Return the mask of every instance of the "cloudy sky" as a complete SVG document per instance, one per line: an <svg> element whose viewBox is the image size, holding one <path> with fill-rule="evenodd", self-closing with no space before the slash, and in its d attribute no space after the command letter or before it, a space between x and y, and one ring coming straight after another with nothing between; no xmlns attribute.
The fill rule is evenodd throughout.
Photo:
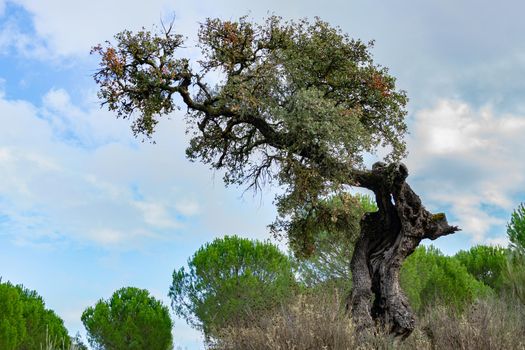
<svg viewBox="0 0 525 350"><path fill-rule="evenodd" d="M221 176L183 158L187 138L178 114L160 124L154 145L133 139L128 124L100 108L92 75L97 67L96 58L89 55L91 46L104 41L123 29L150 28L161 20L175 18L174 30L188 37L188 45L194 44L198 23L209 17L232 19L247 14L256 21L272 12L287 19L319 16L354 37L377 42L373 52L376 62L387 67L410 96L408 150L409 181L431 211L446 211L450 221L464 230L434 243L449 255L476 244L505 244L505 226L513 209L525 199L525 22L521 19L525 6L522 1L395 1L261 1L89 0L0 0L0 277L37 290L66 323L72 333L83 332L80 316L83 309L126 285L146 288L155 296L165 301L173 270L185 264L188 257L203 243L227 233L262 239L269 238L266 226L275 216L270 190L257 197L242 194L242 189L223 187ZM201 349L199 335L178 319L174 331L176 344L191 349Z"/></svg>

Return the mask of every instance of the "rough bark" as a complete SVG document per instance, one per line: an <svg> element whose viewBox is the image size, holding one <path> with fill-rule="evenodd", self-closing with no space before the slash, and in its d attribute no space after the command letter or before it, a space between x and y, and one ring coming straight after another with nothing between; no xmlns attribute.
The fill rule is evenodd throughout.
<svg viewBox="0 0 525 350"><path fill-rule="evenodd" d="M448 225L445 215L441 213L433 215L424 208L420 199L405 181L409 172L404 164L396 163L388 165L378 162L373 167L366 187L374 192L379 210L373 213L369 213L362 219L360 236L355 246L351 265L353 288L346 307L351 309L353 318L357 325L358 332L365 334L374 330L375 325L379 325L398 336L407 337L415 327L415 317L399 285L399 272L403 262L415 249L424 238L434 239L458 231L458 227Z"/></svg>

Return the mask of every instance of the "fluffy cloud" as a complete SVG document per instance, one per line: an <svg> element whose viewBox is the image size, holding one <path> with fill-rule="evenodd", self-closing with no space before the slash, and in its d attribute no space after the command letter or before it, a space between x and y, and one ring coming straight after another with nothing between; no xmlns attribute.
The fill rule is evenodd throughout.
<svg viewBox="0 0 525 350"><path fill-rule="evenodd" d="M194 199L187 198L185 199L180 200L175 204L175 208L181 213L186 216L193 216L199 213L199 206L198 202Z"/></svg>
<svg viewBox="0 0 525 350"><path fill-rule="evenodd" d="M419 111L415 116L412 135L409 141L409 148L412 152L407 162L413 173L415 186L420 188L435 207L448 207L464 231L471 236L474 243L501 243L505 225L502 213L509 214L517 204L517 196L521 194L525 185L525 140L525 117L507 114L498 115L489 106L477 110L463 102L443 100L432 108ZM494 231L498 237L488 237Z"/></svg>
<svg viewBox="0 0 525 350"><path fill-rule="evenodd" d="M170 228L175 229L180 227L181 225L175 221L168 211L166 206L156 202L151 202L137 201L133 203L142 213L145 222L150 225L154 227L165 228Z"/></svg>
<svg viewBox="0 0 525 350"><path fill-rule="evenodd" d="M207 13L206 8L199 5L188 6L184 4L175 6L171 0L149 0L146 6L143 2L122 0L106 1L99 0L89 1L73 1L51 0L46 1L32 0L9 0L11 4L21 6L31 14L34 30L37 38L46 43L49 49L48 54L59 57L76 56L80 57L86 55L91 47L112 38L114 34L125 29L139 30L143 27L149 28L153 25L159 24L161 20L169 22L175 18L178 31L184 33L194 33L198 24L196 20L202 20L196 11L200 11L201 16Z"/></svg>
<svg viewBox="0 0 525 350"><path fill-rule="evenodd" d="M39 38L34 36L21 29L15 18L12 19L8 19L3 22L2 23L0 31L0 54L5 55L13 53L28 58L42 58L51 56L50 52L46 46L45 42ZM0 7L0 17L2 14Z"/></svg>
<svg viewBox="0 0 525 350"><path fill-rule="evenodd" d="M50 46L59 54L64 55L86 53L92 45L107 39L116 32L123 30L125 26L129 28L136 28L147 23L156 23L162 14L162 10L167 1L157 0L148 2L148 6L143 6L142 2L132 2L123 0L113 1L70 1L52 0L43 2L31 0L17 0L13 2L25 7L34 17L34 25L37 35L49 42ZM125 20L129 21L124 25Z"/></svg>
<svg viewBox="0 0 525 350"><path fill-rule="evenodd" d="M3 127L0 131L0 212L4 218L0 223L3 232L20 244L57 244L62 242L79 241L108 247L113 246L137 247L146 241L170 239L183 235L192 235L197 226L209 237L229 233L236 233L262 237L266 235L265 225L271 221L274 208L254 209L257 203L240 203L237 189L225 190L219 180L216 187L211 180L212 174L202 165L191 163L184 158L184 150L187 140L182 119L162 121L156 139L157 144L143 143L132 138L128 124L99 109L95 102L88 110L73 105L66 90L52 89L45 94L40 105L0 98L0 114ZM238 213L251 210L265 214L254 219L248 214L239 219Z"/></svg>
<svg viewBox="0 0 525 350"><path fill-rule="evenodd" d="M286 2L271 0L263 2L249 2L237 0L180 2L168 0L151 0L147 4L137 1L115 0L111 1L9 0L8 3L16 4L29 12L34 32L23 32L15 25L4 25L4 34L0 33L0 50L7 43L28 55L51 59L70 57L85 59L91 46L112 39L114 34L125 29L137 30L144 26L149 29L163 19L168 22L175 17L175 31L189 37L189 48L195 42L198 23L208 17L237 18L246 14L257 19L273 13L288 18L295 18L319 16L334 25L339 25L352 36L366 40L376 39L377 44L373 51L378 62L389 67L398 80L399 86L407 90L417 108L428 106L437 98L459 98L478 104L488 100L513 108L520 103L525 87L515 76L522 71L525 47L521 38L525 25L520 16L525 8L525 4L515 3L511 6L503 6L486 1L476 3L474 16L471 2L455 2L447 1L422 5L418 0L401 3L386 3L381 6L368 2L353 2L334 0L327 6L318 2L297 0Z"/></svg>

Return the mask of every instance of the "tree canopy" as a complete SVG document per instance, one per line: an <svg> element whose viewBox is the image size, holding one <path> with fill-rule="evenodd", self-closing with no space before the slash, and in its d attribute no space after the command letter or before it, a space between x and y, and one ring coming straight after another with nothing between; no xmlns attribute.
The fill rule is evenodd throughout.
<svg viewBox="0 0 525 350"><path fill-rule="evenodd" d="M467 270L472 275L478 280L489 286L498 292L505 288L505 280L504 271L506 267L508 256L508 250L500 247L478 245L467 251L461 251L456 254L455 257Z"/></svg>
<svg viewBox="0 0 525 350"><path fill-rule="evenodd" d="M224 180L228 184L242 184L257 190L266 182L276 182L286 188L285 193L276 199L281 219L273 226L276 231L287 231L289 214L301 217L328 196L345 190L347 185L367 185L366 173L362 172L364 154L376 151L380 146L389 149L386 160L399 160L405 153L404 135L406 131L405 117L406 93L395 88L395 78L388 74L387 69L374 63L370 51L372 44L353 39L320 19L310 22L306 20L286 22L274 15L260 25L254 24L243 18L236 22L208 19L200 27L198 45L202 51L202 58L194 63L178 56L184 44L183 37L166 28L158 35L145 30L137 33L123 31L115 36L116 44L97 45L92 51L101 55L101 67L94 76L100 87L99 95L105 105L120 117L133 120L132 129L136 135L152 136L159 119L182 106L187 107L187 128L192 137L186 152L189 158L209 164L212 168L225 170Z"/></svg>
<svg viewBox="0 0 525 350"><path fill-rule="evenodd" d="M11 350L28 350L39 349L47 344L48 340L61 346L69 346L70 342L70 338L62 320L53 311L46 308L43 298L34 291L26 288L21 285L14 285L8 282L0 282L0 349Z"/></svg>
<svg viewBox="0 0 525 350"><path fill-rule="evenodd" d="M275 245L233 236L225 236L201 247L188 261L188 270L182 268L173 272L173 283L168 294L172 299L172 306L175 312L193 326L204 331L206 337L212 337L221 328L238 325L244 325L287 300L294 292L295 282L290 261Z"/></svg>
<svg viewBox="0 0 525 350"><path fill-rule="evenodd" d="M141 350L145 349L158 350L167 350L172 348L172 321L170 317L168 308L149 294L147 290L127 286L116 291L109 300L99 300L94 307L88 307L83 313L81 319L87 331L89 343L98 350Z"/></svg>

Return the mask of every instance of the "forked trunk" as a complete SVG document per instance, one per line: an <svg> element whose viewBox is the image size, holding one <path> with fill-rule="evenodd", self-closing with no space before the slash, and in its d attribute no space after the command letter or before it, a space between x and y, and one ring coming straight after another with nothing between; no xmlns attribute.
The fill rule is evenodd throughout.
<svg viewBox="0 0 525 350"><path fill-rule="evenodd" d="M358 333L363 334L374 330L376 325L384 327L396 336L407 337L415 327L415 317L399 285L399 273L403 262L415 249L423 238L433 239L458 231L458 227L448 225L445 215L441 213L433 215L424 208L419 198L405 181L408 174L406 166L400 163L391 164L375 163L372 169L375 181L368 187L374 192L379 210L373 213L369 213L361 220L361 234L355 246L351 266L353 287L347 303L347 308L351 309L353 318L356 323Z"/></svg>

